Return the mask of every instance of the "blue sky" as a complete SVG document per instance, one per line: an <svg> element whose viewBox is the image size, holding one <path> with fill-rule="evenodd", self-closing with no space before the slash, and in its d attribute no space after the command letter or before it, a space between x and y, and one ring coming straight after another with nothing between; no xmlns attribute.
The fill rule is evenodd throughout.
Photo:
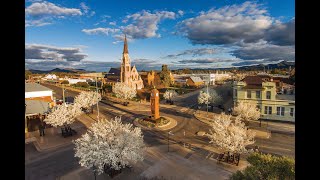
<svg viewBox="0 0 320 180"><path fill-rule="evenodd" d="M168 64L170 69L187 68L204 68L227 67L268 63L276 63L282 60L295 61L295 2L291 0L250 1L230 0L126 0L119 1L87 0L43 1L39 0L27 0L25 4L26 53L25 64L27 69L49 70L55 68L79 68L96 71L107 71L111 67L119 67L122 54L124 33L129 41L129 53L132 64L136 64L138 70L160 69L162 64Z"/></svg>

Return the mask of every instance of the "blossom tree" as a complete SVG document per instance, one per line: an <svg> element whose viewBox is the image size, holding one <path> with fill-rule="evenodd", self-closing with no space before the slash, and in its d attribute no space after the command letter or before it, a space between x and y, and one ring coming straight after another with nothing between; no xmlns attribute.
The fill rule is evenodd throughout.
<svg viewBox="0 0 320 180"><path fill-rule="evenodd" d="M47 115L43 122L45 122L55 127L60 126L71 124L74 122L76 117L80 115L81 115L82 112L78 104L68 104L63 103L62 105L58 105L53 108L51 113Z"/></svg>
<svg viewBox="0 0 320 180"><path fill-rule="evenodd" d="M256 106L256 104L249 102L244 101L240 101L236 107L234 109L233 114L236 115L240 116L242 120L248 121L249 120L257 120L259 119L261 114L259 109Z"/></svg>
<svg viewBox="0 0 320 180"><path fill-rule="evenodd" d="M200 93L198 97L198 103L201 104L206 104L207 106L207 118L208 116L208 105L210 102L211 98L210 94L202 91L200 91Z"/></svg>
<svg viewBox="0 0 320 180"><path fill-rule="evenodd" d="M137 92L136 89L132 88L129 86L127 84L118 82L119 83L117 83L113 86L112 90L115 94L117 98L123 99L126 100L125 104L127 104L127 100L131 99L136 96Z"/></svg>
<svg viewBox="0 0 320 180"><path fill-rule="evenodd" d="M100 101L101 101L101 94L98 93L93 91L84 91L75 97L74 103L79 105L81 109L82 108L87 108L91 107L96 104Z"/></svg>
<svg viewBox="0 0 320 180"><path fill-rule="evenodd" d="M115 117L115 119L108 120L102 119L94 123L82 137L72 142L75 144L75 157L79 157L80 159L79 163L83 166L87 168L93 168L100 174L104 171L106 167L115 170L120 170L130 164L139 161L143 161L143 151L144 147L143 136L140 127L133 127L132 124L122 124L120 117Z"/></svg>
<svg viewBox="0 0 320 180"><path fill-rule="evenodd" d="M173 100L171 99L175 97L179 94L174 90L166 90L166 91L163 96L164 98L165 99L170 101L170 102Z"/></svg>
<svg viewBox="0 0 320 180"><path fill-rule="evenodd" d="M255 132L252 132L254 131L248 129L242 121L240 121L239 117L236 117L234 121L230 119L233 116L222 113L218 116L212 121L211 122L211 127L210 132L208 136L210 140L209 144L210 143L214 143L221 149L225 151L227 151L233 154L234 153L239 153L239 154L248 152L245 147L254 143Z"/></svg>

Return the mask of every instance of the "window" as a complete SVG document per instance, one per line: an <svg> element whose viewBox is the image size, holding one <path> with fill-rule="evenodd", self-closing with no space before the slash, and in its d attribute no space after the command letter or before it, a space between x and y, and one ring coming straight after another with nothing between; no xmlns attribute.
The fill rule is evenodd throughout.
<svg viewBox="0 0 320 180"><path fill-rule="evenodd" d="M265 106L264 114L272 114L272 107L270 106Z"/></svg>
<svg viewBox="0 0 320 180"><path fill-rule="evenodd" d="M247 91L247 98L251 98L251 91Z"/></svg>
<svg viewBox="0 0 320 180"><path fill-rule="evenodd" d="M277 107L277 115L282 116L284 116L285 108L283 107Z"/></svg>
<svg viewBox="0 0 320 180"><path fill-rule="evenodd" d="M290 116L294 117L294 108L290 108Z"/></svg>
<svg viewBox="0 0 320 180"><path fill-rule="evenodd" d="M266 99L271 99L271 91L267 91L266 94Z"/></svg>
<svg viewBox="0 0 320 180"><path fill-rule="evenodd" d="M127 65L126 70L127 71L129 71L129 67Z"/></svg>
<svg viewBox="0 0 320 180"><path fill-rule="evenodd" d="M260 96L261 92L260 91L256 91L256 98L259 99L261 98L261 94Z"/></svg>

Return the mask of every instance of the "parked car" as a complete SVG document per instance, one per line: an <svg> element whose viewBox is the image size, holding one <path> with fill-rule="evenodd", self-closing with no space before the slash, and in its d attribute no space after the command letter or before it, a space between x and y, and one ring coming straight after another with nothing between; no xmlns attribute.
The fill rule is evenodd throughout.
<svg viewBox="0 0 320 180"><path fill-rule="evenodd" d="M64 102L62 100L58 99L56 99L56 104L58 105L60 105Z"/></svg>

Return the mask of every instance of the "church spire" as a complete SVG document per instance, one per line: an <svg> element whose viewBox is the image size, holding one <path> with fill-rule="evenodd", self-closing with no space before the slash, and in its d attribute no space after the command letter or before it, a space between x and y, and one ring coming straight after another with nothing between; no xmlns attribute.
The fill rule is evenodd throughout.
<svg viewBox="0 0 320 180"><path fill-rule="evenodd" d="M123 54L126 53L128 53L128 47L127 42L126 35L125 33L124 45Z"/></svg>

